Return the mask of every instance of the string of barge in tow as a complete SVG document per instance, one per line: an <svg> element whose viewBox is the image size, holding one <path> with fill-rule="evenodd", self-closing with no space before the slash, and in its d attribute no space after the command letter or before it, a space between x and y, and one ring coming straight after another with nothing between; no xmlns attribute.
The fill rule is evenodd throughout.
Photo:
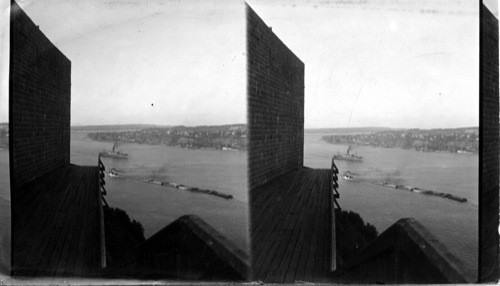
<svg viewBox="0 0 500 286"><path fill-rule="evenodd" d="M412 192L419 193L427 195L437 196L453 200L464 203L467 202L467 198L462 197L455 195L447 193L439 192L434 191L410 186L409 185L391 184L387 182L383 181L372 181L373 184L377 185L391 188L396 189L406 190Z"/></svg>
<svg viewBox="0 0 500 286"><path fill-rule="evenodd" d="M148 178L150 179L138 179L138 181L156 185L161 186L166 186L176 188L181 190L185 190L193 192L202 193L203 193L220 197L227 199L232 199L233 197L232 195L228 194L221 193L217 191L208 189L203 189L195 187L186 186L182 184L175 183L164 181L160 181L152 179Z"/></svg>

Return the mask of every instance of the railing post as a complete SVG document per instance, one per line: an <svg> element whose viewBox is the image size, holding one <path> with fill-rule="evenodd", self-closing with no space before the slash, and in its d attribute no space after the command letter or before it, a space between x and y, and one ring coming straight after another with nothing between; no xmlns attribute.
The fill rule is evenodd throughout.
<svg viewBox="0 0 500 286"><path fill-rule="evenodd" d="M340 211L341 209L336 199L340 197L338 191L337 192L338 186L338 174L339 172L337 167L334 162L334 160L332 157L331 168L331 189L330 193L331 211L331 252L330 271L332 272L337 269L336 244L336 226L335 209L335 205Z"/></svg>
<svg viewBox="0 0 500 286"><path fill-rule="evenodd" d="M106 255L105 232L105 227L103 207L102 204L99 206L100 212L100 223L101 229L100 227L101 237L100 245L101 253L101 270L107 267ZM105 167L101 160L99 152L98 159L98 177L100 192L100 197L103 203L106 207L110 207L103 196L106 195L106 191L104 187L105 182L104 179L105 175L104 170L105 172Z"/></svg>
<svg viewBox="0 0 500 286"><path fill-rule="evenodd" d="M338 189L338 174L339 172L337 167L334 162L334 160L332 157L331 169L331 173L332 173L331 177L331 181L332 185L331 184L331 189L333 196L334 202L335 200L335 205L341 210L340 206L339 205L336 200L336 198L337 200L340 196L337 189Z"/></svg>
<svg viewBox="0 0 500 286"><path fill-rule="evenodd" d="M98 159L98 164L99 174L99 178L98 178L101 191L101 198L105 206L109 206L108 205L104 197L107 193L107 192L104 186L105 184L105 179L104 181L105 175L104 170L105 172L105 167L101 160L100 154L99 152Z"/></svg>

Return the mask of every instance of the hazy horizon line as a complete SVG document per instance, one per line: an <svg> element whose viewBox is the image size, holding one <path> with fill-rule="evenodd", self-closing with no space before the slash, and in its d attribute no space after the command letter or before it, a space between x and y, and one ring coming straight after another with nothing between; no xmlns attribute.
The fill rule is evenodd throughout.
<svg viewBox="0 0 500 286"><path fill-rule="evenodd" d="M430 128L412 127L399 127L377 126L362 126L360 127L304 127L304 130L316 130L339 129L353 129L351 130L360 129L381 129L404 130L418 129L422 130L443 129L458 129L479 128L479 126L471 126L449 127L434 127ZM216 126L246 125L249 125L246 123L239 123L217 124L212 125L208 124L200 125L190 125L180 124L176 125L172 124L159 124L137 123L131 123L129 124L111 124L89 125L71 125L71 127L91 127L114 126L145 126L168 127L177 127L181 126L188 127Z"/></svg>
<svg viewBox="0 0 500 286"><path fill-rule="evenodd" d="M167 127L191 127L214 126L221 126L244 125L249 125L246 123L239 123L217 124L192 125L178 124L163 124L141 123L122 123L118 124L92 124L88 125L80 124L71 124L70 127L94 127L127 126L144 126ZM418 129L422 130L445 129L458 129L479 128L479 126L472 126L450 127L434 127L430 128L412 127L400 127L378 126L363 126L359 127L304 127L304 130L316 130L339 129L381 129L404 130ZM7 125L9 122L0 122L0 125Z"/></svg>

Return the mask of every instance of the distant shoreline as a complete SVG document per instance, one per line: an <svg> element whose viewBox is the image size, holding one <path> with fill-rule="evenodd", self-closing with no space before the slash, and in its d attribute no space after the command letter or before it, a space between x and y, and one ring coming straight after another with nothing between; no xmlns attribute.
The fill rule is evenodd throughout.
<svg viewBox="0 0 500 286"><path fill-rule="evenodd" d="M365 127L335 127L313 128L304 128L305 133L364 133L368 132L391 131L422 130L420 131L446 131L470 129L479 129L479 126L454 127L452 128L421 128L409 127L405 128L399 127L384 127L369 126ZM246 126L249 124L243 123L235 123L231 124L197 125L174 125L152 124L115 124L93 125L71 125L71 130L78 130L101 129L110 130L114 129L118 130L129 129L158 128L166 128L185 127L190 128L209 127ZM8 123L0 123L0 126L5 125L8 127Z"/></svg>
<svg viewBox="0 0 500 286"><path fill-rule="evenodd" d="M232 124L210 125L195 125L191 126L183 125L171 125L149 124L120 124L114 125L110 124L102 125L71 125L71 130L81 131L94 130L106 130L123 131L129 129L134 130L150 128L191 128L214 127L228 127L232 126L239 127L243 127L247 125L243 123L236 123Z"/></svg>
<svg viewBox="0 0 500 286"><path fill-rule="evenodd" d="M131 126L127 126L128 130L108 130L98 131L100 130L91 131L87 130L87 137L95 141L104 142L111 142L115 144L131 143L151 145L162 145L192 149L211 149L227 151L234 151L247 150L247 129L246 125L228 125L226 126L177 127L146 128L131 130Z"/></svg>
<svg viewBox="0 0 500 286"><path fill-rule="evenodd" d="M334 134L322 135L321 140L331 144L341 144L361 146L369 146L389 148L398 148L411 150L415 150L421 152L438 152L442 151L446 152L464 154L477 154L479 150L479 128L460 128L458 129L444 129L422 130L418 129L404 130L390 130L366 133Z"/></svg>
<svg viewBox="0 0 500 286"><path fill-rule="evenodd" d="M156 146L164 146L168 147L175 148L190 150L209 150L222 151L226 152L235 153L245 152L248 150L244 149L237 149L224 147L220 149L212 147L185 147L178 145L155 144L142 143L138 142L137 142L123 142L123 144L135 144L139 145ZM89 139L95 142L102 142L114 144L114 141L106 141L96 140L89 137Z"/></svg>
<svg viewBox="0 0 500 286"><path fill-rule="evenodd" d="M338 143L333 143L325 142L324 140L320 140L328 144L335 145L349 146L350 145L358 147L370 147L384 149L398 149L402 150L413 151L419 153L445 153L450 154L471 155L479 155L478 153L468 152L463 152L465 153L459 152L453 152L446 150L441 150L429 151L431 150L424 151L413 149L407 149L400 147L389 147L370 145L360 145L356 144Z"/></svg>

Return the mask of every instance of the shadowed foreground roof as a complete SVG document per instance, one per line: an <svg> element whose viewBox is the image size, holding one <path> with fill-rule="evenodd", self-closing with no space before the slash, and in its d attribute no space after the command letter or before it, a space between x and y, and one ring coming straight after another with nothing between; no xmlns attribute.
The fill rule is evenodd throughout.
<svg viewBox="0 0 500 286"><path fill-rule="evenodd" d="M249 256L207 223L195 215L184 215L168 225L130 251L124 262L109 273L111 276L140 278L145 279L176 279L204 281L239 281L248 279L249 265Z"/></svg>
<svg viewBox="0 0 500 286"><path fill-rule="evenodd" d="M101 236L101 204L98 180L98 167L84 167L72 165L57 169L13 192L12 219L12 274L18 276L96 276L100 275L102 243Z"/></svg>
<svg viewBox="0 0 500 286"><path fill-rule="evenodd" d="M329 276L331 245L330 184L330 169L316 169L302 168L279 177L251 191L251 201L252 249L253 261L252 266L253 280L266 282L289 283L296 281L323 282L329 282Z"/></svg>

